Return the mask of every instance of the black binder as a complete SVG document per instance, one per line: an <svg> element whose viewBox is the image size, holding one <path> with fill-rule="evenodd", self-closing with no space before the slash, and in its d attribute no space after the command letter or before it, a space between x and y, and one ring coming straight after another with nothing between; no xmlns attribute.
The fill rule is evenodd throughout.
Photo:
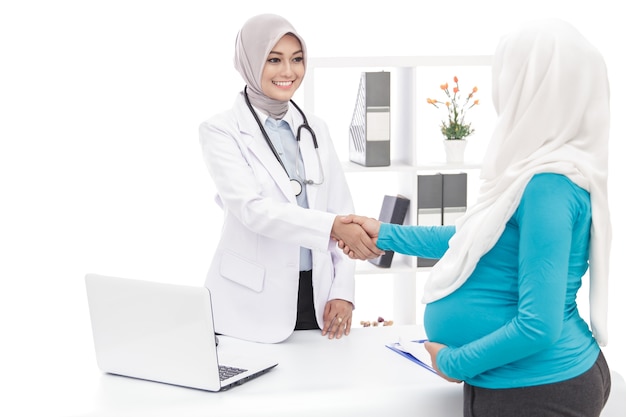
<svg viewBox="0 0 626 417"><path fill-rule="evenodd" d="M410 202L409 198L399 195L395 196L385 195L383 201L379 217L379 220L383 222L397 224L403 224L407 213ZM390 268L394 253L392 250L388 250L382 255L374 259L370 259L369 262L377 266L385 268Z"/></svg>

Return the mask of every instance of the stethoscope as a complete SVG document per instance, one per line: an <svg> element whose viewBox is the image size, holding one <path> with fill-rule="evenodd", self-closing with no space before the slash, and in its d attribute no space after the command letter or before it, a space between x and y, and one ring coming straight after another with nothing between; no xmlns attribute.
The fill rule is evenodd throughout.
<svg viewBox="0 0 626 417"><path fill-rule="evenodd" d="M286 168L277 151L266 132L256 112L250 102L247 93L247 85L244 89L244 96L246 103L262 133L265 140L276 158L290 179L290 183L295 196L299 196L303 190L303 184L310 185L321 185L324 181L324 174L319 151L318 144L315 133L308 123L308 121L304 113L292 99L290 101L303 118L303 123L296 129L296 137L297 147L295 167L295 176L298 178L292 178ZM310 179L306 179L301 176L298 168L300 160L300 145L301 133L303 129L309 132L312 139L318 162L320 175L319 181L315 181Z"/></svg>

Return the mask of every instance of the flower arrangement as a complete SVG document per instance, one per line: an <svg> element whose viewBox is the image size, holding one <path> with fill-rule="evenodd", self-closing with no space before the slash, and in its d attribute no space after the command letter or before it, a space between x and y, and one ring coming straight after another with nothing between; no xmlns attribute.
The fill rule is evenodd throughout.
<svg viewBox="0 0 626 417"><path fill-rule="evenodd" d="M475 130L471 127L471 123L465 123L465 116L467 111L480 103L478 99L471 101L478 90L475 86L464 100L460 96L460 91L458 78L454 75L454 86L451 93L449 89L448 83L442 84L440 87L445 93L448 99L446 102L439 101L435 99L427 98L427 103L439 108L439 105L446 105L448 120L442 120L441 131L446 140L461 140L472 134Z"/></svg>

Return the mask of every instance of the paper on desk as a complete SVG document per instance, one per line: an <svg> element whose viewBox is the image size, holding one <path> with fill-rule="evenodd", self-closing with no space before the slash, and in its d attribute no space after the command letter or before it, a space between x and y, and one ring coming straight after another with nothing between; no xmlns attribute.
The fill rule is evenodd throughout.
<svg viewBox="0 0 626 417"><path fill-rule="evenodd" d="M437 373L429 364L431 363L430 354L425 350L423 343L427 340L406 340L400 337L398 342L386 345L390 349L425 368L436 374Z"/></svg>

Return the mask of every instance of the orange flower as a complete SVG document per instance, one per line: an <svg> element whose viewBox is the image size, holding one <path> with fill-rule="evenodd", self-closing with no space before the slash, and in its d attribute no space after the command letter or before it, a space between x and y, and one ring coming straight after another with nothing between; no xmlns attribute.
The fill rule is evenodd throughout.
<svg viewBox="0 0 626 417"><path fill-rule="evenodd" d="M459 94L461 91L458 81L458 77L454 75L453 80L455 85L450 93L448 82L439 86L444 92L449 100L445 102L440 101L431 98L427 98L427 103L439 108L438 104L442 104L446 105L448 118L442 121L441 130L446 139L463 139L472 134L475 130L471 127L471 123L466 123L465 120L466 111L479 104L478 98L470 104L470 100L479 89L475 86L463 101Z"/></svg>

